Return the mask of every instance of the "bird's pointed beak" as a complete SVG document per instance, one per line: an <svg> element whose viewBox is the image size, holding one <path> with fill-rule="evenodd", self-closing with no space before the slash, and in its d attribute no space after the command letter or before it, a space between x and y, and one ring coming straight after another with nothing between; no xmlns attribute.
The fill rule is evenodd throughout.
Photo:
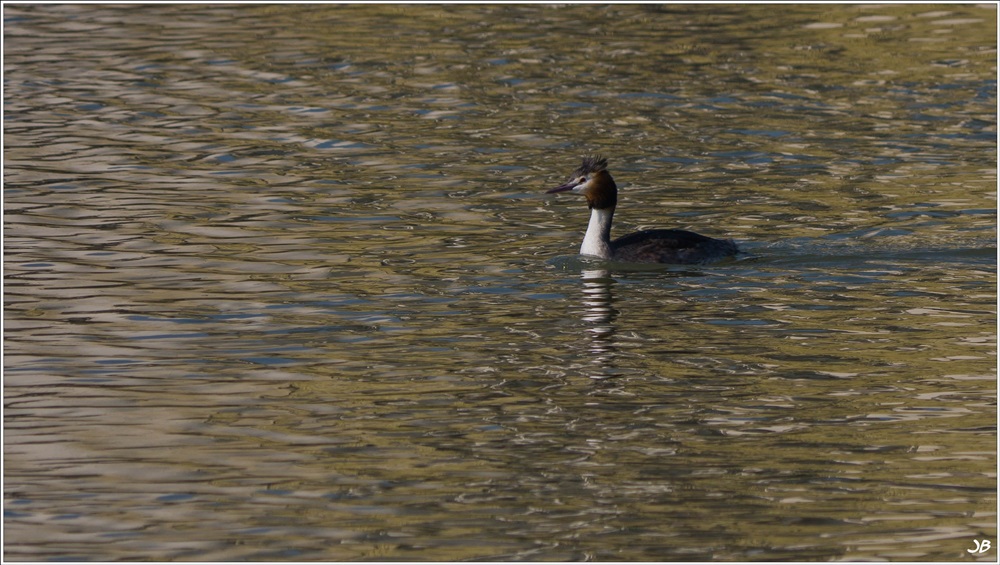
<svg viewBox="0 0 1000 565"><path fill-rule="evenodd" d="M554 193L563 192L571 190L577 186L577 184L574 180L565 184L558 186L547 191L546 193Z"/></svg>

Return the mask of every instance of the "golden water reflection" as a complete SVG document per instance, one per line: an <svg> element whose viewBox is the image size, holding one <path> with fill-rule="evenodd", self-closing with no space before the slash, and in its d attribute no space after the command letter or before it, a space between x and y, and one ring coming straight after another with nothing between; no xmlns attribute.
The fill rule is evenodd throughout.
<svg viewBox="0 0 1000 565"><path fill-rule="evenodd" d="M453 5L16 5L4 5L4 243L5 557L11 560L650 560L994 560L995 553L969 554L973 539L996 539L996 12L991 5ZM608 154L622 191L614 235L650 227L678 227L736 239L747 253L733 261L687 269L596 264L576 256L587 208L542 194L586 153Z"/></svg>

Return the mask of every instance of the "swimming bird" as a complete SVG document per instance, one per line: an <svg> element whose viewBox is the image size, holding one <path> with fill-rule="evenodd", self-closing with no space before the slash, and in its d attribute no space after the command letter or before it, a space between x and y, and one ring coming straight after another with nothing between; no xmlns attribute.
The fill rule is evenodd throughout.
<svg viewBox="0 0 1000 565"><path fill-rule="evenodd" d="M626 235L614 240L610 238L612 220L617 202L617 186L607 169L607 159L599 156L591 156L583 159L581 166L575 170L566 183L551 189L546 193L556 193L570 191L584 195L591 211L590 221L579 254L615 261L649 263L696 264L737 255L738 249L734 241L716 239L685 230L673 229L644 230Z"/></svg>

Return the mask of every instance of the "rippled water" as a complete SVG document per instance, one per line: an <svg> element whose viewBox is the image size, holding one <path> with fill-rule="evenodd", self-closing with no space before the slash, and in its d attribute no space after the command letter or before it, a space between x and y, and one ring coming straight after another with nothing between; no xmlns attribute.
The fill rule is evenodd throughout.
<svg viewBox="0 0 1000 565"><path fill-rule="evenodd" d="M995 549L971 555L975 540L996 540L996 11L991 5L775 6L6 5L4 78L5 252L4 437L5 557L14 560L996 560ZM615 230L676 226L737 240L747 253L733 261L693 268L608 265L576 257L588 213L582 201L543 194L595 151L607 155L622 191Z"/></svg>

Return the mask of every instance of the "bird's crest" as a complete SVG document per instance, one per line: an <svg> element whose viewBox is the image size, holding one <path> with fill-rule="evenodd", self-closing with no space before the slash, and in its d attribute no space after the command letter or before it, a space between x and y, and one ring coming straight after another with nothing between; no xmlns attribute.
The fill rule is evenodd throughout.
<svg viewBox="0 0 1000 565"><path fill-rule="evenodd" d="M581 165L578 170L582 174L586 174L606 170L607 168L607 159L598 155L590 156L584 158Z"/></svg>

